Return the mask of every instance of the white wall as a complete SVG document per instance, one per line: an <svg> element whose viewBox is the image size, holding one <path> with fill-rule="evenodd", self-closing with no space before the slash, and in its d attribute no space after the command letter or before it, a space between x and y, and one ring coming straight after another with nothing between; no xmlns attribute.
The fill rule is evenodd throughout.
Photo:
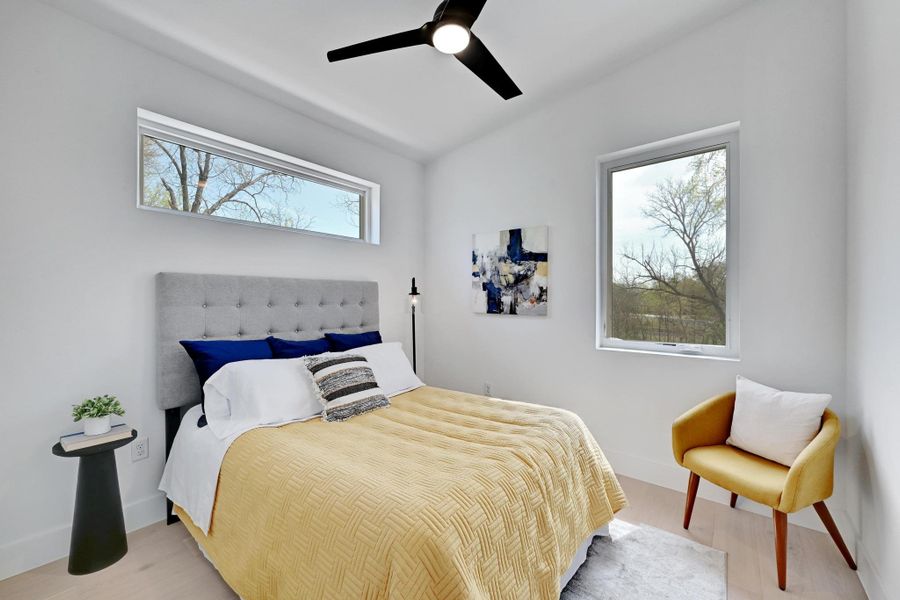
<svg viewBox="0 0 900 600"><path fill-rule="evenodd" d="M150 438L151 459L132 464L128 449L116 453L128 527L134 528L163 518L163 500L156 490L163 463L163 414L155 407L154 273L167 270L379 281L384 337L404 340L409 326L403 310L409 277L421 272L424 167L157 55L37 2L16 0L0 3L0 175L3 196L0 215L0 378L3 388L0 438L0 578L67 554L77 462L52 456L49 448L60 434L76 429L68 416L72 402L101 393L117 393L128 411L127 421ZM142 107L382 183L382 245L375 246L136 210L136 107Z"/></svg>
<svg viewBox="0 0 900 600"><path fill-rule="evenodd" d="M117 393L129 410L127 420L151 438L151 459L132 464L127 450L117 454L129 528L162 519L163 503L155 488L162 466L163 422L154 399L153 273L166 270L379 280L384 336L406 340L405 290L410 275L419 275L425 297L425 362L429 383L478 392L489 381L495 395L565 406L582 414L619 471L680 489L687 479L670 458L669 429L672 419L701 399L730 387L737 372L778 386L831 392L849 434L850 464L831 504L840 517L846 504L856 531L844 529L851 547L858 535L861 575L873 599L900 588L895 566L900 560L900 484L896 478L898 389L889 377L899 357L890 342L900 337L896 237L900 82L899 11L893 0L847 0L848 47L842 0L763 0L431 164L424 179L422 166L162 57L41 4L15 0L0 3L0 203L0 376L4 385L0 453L0 578L66 554L75 482L75 462L50 456L49 447L59 434L74 429L67 419L70 404L92 394ZM597 155L732 121L742 122L741 302L742 347L740 363L594 351L594 159ZM138 211L134 206L136 168L134 118L140 106L379 182L382 186L382 245L377 247ZM469 313L469 254L472 233L533 224L551 225L551 315L535 319L480 316ZM814 515L800 514L799 523L814 524ZM708 485L700 493L721 499Z"/></svg>
<svg viewBox="0 0 900 600"><path fill-rule="evenodd" d="M896 432L900 417L900 384L897 376L900 354L897 343L900 338L900 238L896 229L900 218L900 168L900 36L900 4L893 0L849 0L847 8L848 30L848 335L847 363L850 460L848 466L848 508L859 535L860 576L872 600L900 596L900 467L900 435Z"/></svg>
<svg viewBox="0 0 900 600"><path fill-rule="evenodd" d="M732 388L737 373L786 389L832 392L837 413L845 414L844 117L844 12L841 0L764 0L746 8L515 123L463 147L429 165L426 178L426 276L422 282L428 330L426 361L430 384L479 392L488 381L495 396L554 404L574 410L582 416L619 472L684 490L688 474L674 466L669 429L674 418L703 399ZM741 362L621 353L594 350L595 156L735 121L741 121L742 188L740 226ZM550 316L541 318L474 315L469 311L471 234L540 223L550 225ZM795 522L816 524L812 510L801 512ZM700 493L723 496L703 483ZM831 506L842 505L840 486Z"/></svg>

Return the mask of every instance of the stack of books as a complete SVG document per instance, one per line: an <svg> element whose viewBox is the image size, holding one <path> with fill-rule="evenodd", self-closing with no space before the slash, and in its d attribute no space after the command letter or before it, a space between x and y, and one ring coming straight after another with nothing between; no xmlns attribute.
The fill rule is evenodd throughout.
<svg viewBox="0 0 900 600"><path fill-rule="evenodd" d="M64 451L69 452L122 439L129 438L132 434L132 428L126 424L120 424L111 427L110 431L102 434L94 435L86 435L82 432L65 435L60 438L60 444Z"/></svg>

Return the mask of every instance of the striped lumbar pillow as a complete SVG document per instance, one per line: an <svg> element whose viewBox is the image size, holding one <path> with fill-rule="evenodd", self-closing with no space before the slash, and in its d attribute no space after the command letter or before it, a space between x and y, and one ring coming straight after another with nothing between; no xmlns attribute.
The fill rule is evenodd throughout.
<svg viewBox="0 0 900 600"><path fill-rule="evenodd" d="M323 420L328 421L342 421L363 413L379 408L389 406L390 402L379 386L365 357L357 355L339 354L326 354L306 358L305 363L311 375L313 383L323 407Z"/></svg>

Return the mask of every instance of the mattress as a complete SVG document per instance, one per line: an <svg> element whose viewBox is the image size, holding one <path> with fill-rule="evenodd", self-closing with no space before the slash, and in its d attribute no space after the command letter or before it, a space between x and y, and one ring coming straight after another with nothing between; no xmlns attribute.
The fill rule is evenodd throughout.
<svg viewBox="0 0 900 600"><path fill-rule="evenodd" d="M558 598L560 581L585 540L626 504L625 496L601 450L578 416L568 411L538 405L498 400L425 386L392 399L392 406L336 424L316 420L248 431L233 441L222 461L211 522L206 536L179 506L175 510L227 582L245 600L312 598L416 598L453 599Z"/></svg>

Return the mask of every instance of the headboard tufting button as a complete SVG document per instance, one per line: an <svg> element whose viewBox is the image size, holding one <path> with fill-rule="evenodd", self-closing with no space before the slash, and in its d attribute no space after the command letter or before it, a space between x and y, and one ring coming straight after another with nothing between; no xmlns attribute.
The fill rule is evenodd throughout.
<svg viewBox="0 0 900 600"><path fill-rule="evenodd" d="M202 303L202 308L206 309L207 308L207 304L205 302L203 305Z"/></svg>
<svg viewBox="0 0 900 600"><path fill-rule="evenodd" d="M240 302L239 302L236 304L236 308L241 308L241 306L242 306Z"/></svg>
<svg viewBox="0 0 900 600"><path fill-rule="evenodd" d="M207 335L203 334L202 337L202 339L207 339Z"/></svg>
<svg viewBox="0 0 900 600"><path fill-rule="evenodd" d="M297 302L295 302L294 306L297 307L298 307L302 304L299 301Z"/></svg>
<svg viewBox="0 0 900 600"><path fill-rule="evenodd" d="M270 302L268 302L267 305L268 308L271 308L272 307L272 303Z"/></svg>

